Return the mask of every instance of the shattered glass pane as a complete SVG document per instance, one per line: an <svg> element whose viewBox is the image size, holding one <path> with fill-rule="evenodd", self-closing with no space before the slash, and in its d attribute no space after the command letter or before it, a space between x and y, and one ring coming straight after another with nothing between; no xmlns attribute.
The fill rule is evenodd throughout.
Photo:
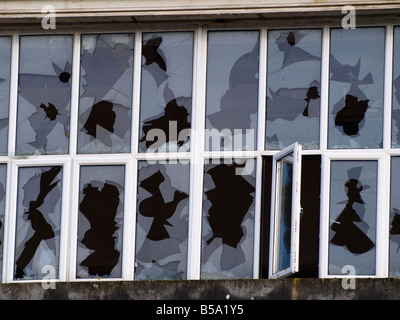
<svg viewBox="0 0 400 320"><path fill-rule="evenodd" d="M389 277L400 277L400 210L400 157L392 157L391 162L391 184L390 205L389 228Z"/></svg>
<svg viewBox="0 0 400 320"><path fill-rule="evenodd" d="M254 240L255 188L256 181L255 176L255 159L244 160L240 159L212 159L205 166L203 202L201 272L201 279L230 278L251 278L253 273L253 244Z"/></svg>
<svg viewBox="0 0 400 320"><path fill-rule="evenodd" d="M377 161L343 161L339 160L331 162L330 204L329 257L329 274L342 274L342 268L346 265L350 265L354 266L357 275L375 275L376 237L377 199Z"/></svg>
<svg viewBox="0 0 400 320"><path fill-rule="evenodd" d="M60 238L62 199L62 166L54 166L52 167L23 167L18 169L18 199L17 206L15 262L14 279L33 280L43 279L44 275L48 279L48 274L43 272L42 268L47 266L54 267L55 275L57 279L59 268Z"/></svg>
<svg viewBox="0 0 400 320"><path fill-rule="evenodd" d="M394 27L394 40L393 47L394 45L393 54L393 83L392 104L392 148L400 148L400 27Z"/></svg>
<svg viewBox="0 0 400 320"><path fill-rule="evenodd" d="M330 62L329 105L329 116L328 147L333 149L348 148L381 148L383 133L383 90L384 68L385 28L378 28L336 29L331 29Z"/></svg>
<svg viewBox="0 0 400 320"><path fill-rule="evenodd" d="M133 87L133 56L134 34L101 34L99 35L82 35L81 66L78 141L78 153L123 153L130 152L132 91Z"/></svg>
<svg viewBox="0 0 400 320"><path fill-rule="evenodd" d="M259 48L259 31L243 31L223 32L209 32L208 37L206 100L206 136L205 140L206 150L222 151L237 150L256 150L256 142L258 98Z"/></svg>
<svg viewBox="0 0 400 320"><path fill-rule="evenodd" d="M7 165L3 164L0 164L0 280L1 282L1 278L3 266L3 252L4 236L4 232L5 224L4 226L5 218L5 207L6 189L7 169Z"/></svg>
<svg viewBox="0 0 400 320"><path fill-rule="evenodd" d="M299 30L285 30L269 31L268 36L267 95L266 110L266 148L271 150L282 149L296 142L301 143L304 149L319 149L320 86L321 80L321 30L297 29Z"/></svg>
<svg viewBox="0 0 400 320"><path fill-rule="evenodd" d="M120 278L122 275L122 240L124 205L124 192L125 170L123 165L105 165L101 166L81 166L80 175L78 231L78 240L76 274L76 278Z"/></svg>
<svg viewBox="0 0 400 320"><path fill-rule="evenodd" d="M72 47L73 37L68 35L53 35L49 36L20 36L19 76L18 107L18 115L16 141L16 154L22 155L43 154L65 154L69 152L71 85L72 59Z"/></svg>
<svg viewBox="0 0 400 320"><path fill-rule="evenodd" d="M0 102L0 155L7 155L8 139L9 106L10 80L11 56L11 37L0 37Z"/></svg>
<svg viewBox="0 0 400 320"><path fill-rule="evenodd" d="M139 152L173 152L180 151L185 152L189 150L192 106L193 32L170 32L168 33L143 33L141 88L140 115Z"/></svg>
<svg viewBox="0 0 400 320"><path fill-rule="evenodd" d="M146 161L139 161L138 198L136 234L136 258L135 279L186 279L187 275L188 222L189 216L189 180L190 168L189 164L177 163L151 164Z"/></svg>

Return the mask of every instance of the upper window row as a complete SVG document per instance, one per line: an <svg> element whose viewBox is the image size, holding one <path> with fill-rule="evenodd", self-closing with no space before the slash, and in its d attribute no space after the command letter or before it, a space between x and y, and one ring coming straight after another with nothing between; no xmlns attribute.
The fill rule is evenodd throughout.
<svg viewBox="0 0 400 320"><path fill-rule="evenodd" d="M132 150L132 137L137 137L138 152L177 151L189 151L194 103L193 95L194 79L194 32L173 32L151 33L142 33L141 48L135 47L134 33L108 34L83 34L80 39L80 61L73 61L73 35L25 35L19 37L17 107L15 145L15 155L51 154L69 154L71 128L76 128L76 153L126 153ZM316 150L320 148L320 122L321 108L327 108L327 145L329 149L359 148L383 148L383 134L385 48L385 27L367 27L350 30L335 28L330 29L328 104L321 107L322 29L272 30L268 32L266 81L260 82L260 31L208 31L207 52L205 112L205 150L257 150L257 135L264 134L266 151L282 149L297 141L306 149ZM8 146L12 38L4 35L0 40L0 154L5 155L12 146ZM394 29L394 45L391 147L400 148L400 26ZM260 84L265 84L265 133L258 129ZM76 107L71 92L74 66L80 62L79 95ZM133 122L133 92L140 94L138 120ZM134 50L141 50L141 70L134 70ZM134 72L140 72L140 83L133 83ZM76 120L70 117L75 107L78 115ZM138 129L132 126L138 122Z"/></svg>

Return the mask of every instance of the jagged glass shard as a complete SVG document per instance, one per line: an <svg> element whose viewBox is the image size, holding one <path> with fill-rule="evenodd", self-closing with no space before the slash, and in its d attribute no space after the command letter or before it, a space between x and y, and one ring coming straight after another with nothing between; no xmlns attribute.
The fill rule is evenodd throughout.
<svg viewBox="0 0 400 320"><path fill-rule="evenodd" d="M180 151L184 152L189 150L192 109L193 50L193 32L165 32L161 33L143 33L140 113L139 152L173 152Z"/></svg>
<svg viewBox="0 0 400 320"><path fill-rule="evenodd" d="M120 165L103 165L101 166L81 166L80 174L79 195L78 240L76 274L76 278L118 278L122 277L122 240L124 205L124 192L125 170L124 166Z"/></svg>
<svg viewBox="0 0 400 320"><path fill-rule="evenodd" d="M7 171L7 165L5 164L0 164L0 280L2 279L1 275L3 268L3 248L4 244L5 214L5 205L6 193Z"/></svg>
<svg viewBox="0 0 400 320"><path fill-rule="evenodd" d="M177 163L151 164L146 161L139 161L138 196L136 235L136 258L135 279L186 279L187 273L188 223L189 217L189 180L190 168L189 164Z"/></svg>
<svg viewBox="0 0 400 320"><path fill-rule="evenodd" d="M331 29L330 60L329 109L328 147L333 149L350 148L382 148L383 126L383 91L385 40L385 27L377 28Z"/></svg>
<svg viewBox="0 0 400 320"><path fill-rule="evenodd" d="M11 37L0 37L0 155L6 155L8 147L8 136L9 114L10 85L11 51Z"/></svg>
<svg viewBox="0 0 400 320"><path fill-rule="evenodd" d="M78 153L124 153L130 151L132 111L131 113L133 82L133 58L134 34L98 34L96 35L82 35L81 67L79 111L78 144Z"/></svg>
<svg viewBox="0 0 400 320"><path fill-rule="evenodd" d="M392 131L391 139L391 143L393 148L400 148L400 30L399 26L394 28L393 57L393 68L392 105L392 126L391 133Z"/></svg>
<svg viewBox="0 0 400 320"><path fill-rule="evenodd" d="M362 161L350 160L333 160L331 164L330 201L329 214L330 221L329 248L329 274L342 274L342 268L346 265L350 265L354 266L357 275L375 275L376 245L377 191L377 161L369 160Z"/></svg>
<svg viewBox="0 0 400 320"><path fill-rule="evenodd" d="M391 157L391 172L390 201L389 226L389 277L400 277L400 210L400 199L399 195L400 187L400 157Z"/></svg>
<svg viewBox="0 0 400 320"><path fill-rule="evenodd" d="M268 51L266 119L266 149L275 150L284 148L297 141L306 149L319 149L320 86L321 80L321 29L298 29L296 30L276 30L268 32Z"/></svg>
<svg viewBox="0 0 400 320"><path fill-rule="evenodd" d="M33 280L42 279L49 274L43 272L43 268L49 266L54 268L54 275L57 279L59 268L60 240L61 217L62 205L62 166L55 166L53 167L23 167L18 169L18 193L16 223L16 238L14 279Z"/></svg>
<svg viewBox="0 0 400 320"><path fill-rule="evenodd" d="M212 159L205 165L203 203L202 242L201 267L201 279L222 278L251 278L253 273L253 255L255 198L255 159L249 159L245 161L241 159Z"/></svg>
<svg viewBox="0 0 400 320"><path fill-rule="evenodd" d="M67 154L69 150L70 122L71 81L72 63L72 47L73 37L68 35L52 35L48 36L20 36L19 76L18 107L18 114L16 138L16 154L22 155L43 154Z"/></svg>
<svg viewBox="0 0 400 320"><path fill-rule="evenodd" d="M209 32L208 37L207 68L206 101L206 133L205 140L206 150L256 150L258 97L259 47L259 31L236 31L234 32Z"/></svg>

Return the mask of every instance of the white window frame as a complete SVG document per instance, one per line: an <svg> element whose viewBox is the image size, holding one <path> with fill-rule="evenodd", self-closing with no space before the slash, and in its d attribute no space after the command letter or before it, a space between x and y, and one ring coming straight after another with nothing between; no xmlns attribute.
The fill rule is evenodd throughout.
<svg viewBox="0 0 400 320"><path fill-rule="evenodd" d="M269 278L276 279L289 276L297 272L299 265L299 241L300 219L301 206L300 202L301 186L301 145L296 143L287 147L273 156L272 177L271 200L271 209L269 261ZM280 214L278 211L279 194L278 190L281 188L280 169L282 160L291 153L293 158L292 163L293 167L292 178L292 197L290 241L290 264L288 268L275 271L275 263L278 257L277 247L275 243L280 240L277 239L278 219Z"/></svg>

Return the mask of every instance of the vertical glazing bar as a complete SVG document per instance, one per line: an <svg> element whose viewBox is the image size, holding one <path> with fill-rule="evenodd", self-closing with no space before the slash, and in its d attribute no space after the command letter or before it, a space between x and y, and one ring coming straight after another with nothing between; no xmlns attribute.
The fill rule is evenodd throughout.
<svg viewBox="0 0 400 320"><path fill-rule="evenodd" d="M12 35L11 60L11 65L10 88L10 95L9 126L8 151L8 156L13 157L15 154L16 129L17 115L17 108L18 86L18 75L19 53L19 37L16 33Z"/></svg>
<svg viewBox="0 0 400 320"><path fill-rule="evenodd" d="M322 31L322 45L321 68L321 99L320 122L320 149L322 153L327 150L328 130L328 115L329 93L329 62L330 40L330 27L324 27Z"/></svg>
<svg viewBox="0 0 400 320"><path fill-rule="evenodd" d="M383 146L384 150L388 151L391 147L391 135L392 125L391 120L392 112L392 103L393 71L393 38L394 34L393 29L393 25L386 26L385 52L384 89L384 98L383 129Z"/></svg>
<svg viewBox="0 0 400 320"><path fill-rule="evenodd" d="M259 84L258 105L259 103L258 112L258 129L257 138L258 136L257 145L258 155L256 159L256 180L255 209L255 221L254 238L253 279L259 279L260 250L261 228L261 215L262 217L261 209L262 169L262 158L261 154L265 148L265 136L266 92L267 44L267 30L264 28L260 30L260 40L259 63Z"/></svg>

